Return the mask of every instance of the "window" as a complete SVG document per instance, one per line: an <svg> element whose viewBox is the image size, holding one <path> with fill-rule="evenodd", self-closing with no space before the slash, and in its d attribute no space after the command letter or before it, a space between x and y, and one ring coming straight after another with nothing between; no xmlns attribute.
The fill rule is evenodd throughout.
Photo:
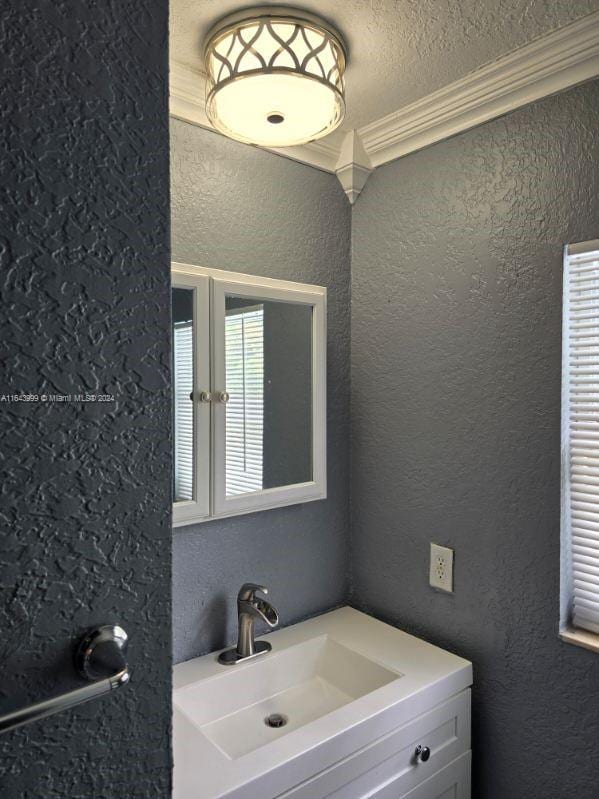
<svg viewBox="0 0 599 799"><path fill-rule="evenodd" d="M191 500L193 495L193 405L189 397L193 389L193 325L191 321L175 322L173 328L174 405L174 495L177 500Z"/></svg>
<svg viewBox="0 0 599 799"><path fill-rule="evenodd" d="M225 332L226 391L231 395L226 407L226 494L233 495L262 490L263 486L264 373L264 310L262 304L226 310Z"/></svg>
<svg viewBox="0 0 599 799"><path fill-rule="evenodd" d="M592 648L593 634L598 636L595 645L599 650L599 241L566 247L564 266L562 409L562 637Z"/></svg>

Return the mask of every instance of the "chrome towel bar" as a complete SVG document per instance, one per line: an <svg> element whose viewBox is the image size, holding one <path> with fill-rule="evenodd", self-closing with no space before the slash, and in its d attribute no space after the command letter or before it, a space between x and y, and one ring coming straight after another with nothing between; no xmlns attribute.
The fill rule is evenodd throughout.
<svg viewBox="0 0 599 799"><path fill-rule="evenodd" d="M0 733L9 731L33 721L76 706L126 685L131 677L125 658L127 643L127 635L123 629L116 625L105 625L90 630L80 641L75 654L75 666L80 675L89 680L91 684L52 698L0 716Z"/></svg>

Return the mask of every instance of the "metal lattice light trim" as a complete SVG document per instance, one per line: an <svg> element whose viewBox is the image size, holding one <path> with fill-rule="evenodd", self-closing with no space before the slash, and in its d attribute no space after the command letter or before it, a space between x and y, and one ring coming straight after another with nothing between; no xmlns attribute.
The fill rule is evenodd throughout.
<svg viewBox="0 0 599 799"><path fill-rule="evenodd" d="M213 126L222 133L244 142L269 146L290 146L321 138L339 126L345 114L344 79L346 52L341 36L328 24L313 15L287 7L261 7L242 11L224 18L211 30L206 40L205 61L207 76L206 112ZM253 101L236 115L232 103L236 99L239 106L250 90ZM222 100L228 92L228 114L223 112L226 102ZM262 106L269 101L269 90L274 96L271 106ZM277 97L279 105L287 103L287 114L277 106ZM295 96L297 105L292 105Z"/></svg>

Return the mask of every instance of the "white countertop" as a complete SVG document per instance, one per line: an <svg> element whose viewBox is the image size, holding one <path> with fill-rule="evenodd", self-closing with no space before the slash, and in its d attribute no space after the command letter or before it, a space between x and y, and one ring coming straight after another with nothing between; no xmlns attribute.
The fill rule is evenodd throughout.
<svg viewBox="0 0 599 799"><path fill-rule="evenodd" d="M351 608L345 607L258 638L268 638L272 646L272 653L232 667L224 667L217 662L215 653L179 664L174 667L173 721L174 773L174 799L249 799L278 795L357 750L471 685L473 668L469 662ZM240 757L230 758L206 736L185 710L191 694L196 702L210 704L210 696L233 669L259 669L261 661L320 636L325 636L396 673L396 679Z"/></svg>

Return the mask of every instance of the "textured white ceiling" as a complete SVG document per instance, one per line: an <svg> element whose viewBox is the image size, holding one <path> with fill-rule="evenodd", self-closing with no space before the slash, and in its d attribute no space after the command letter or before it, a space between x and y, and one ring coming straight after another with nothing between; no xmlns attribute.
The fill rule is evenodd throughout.
<svg viewBox="0 0 599 799"><path fill-rule="evenodd" d="M546 33L599 8L599 0L318 0L298 0L297 3L271 3L267 5L297 5L329 19L344 35L349 47L349 63L346 75L347 95L347 113L343 129L358 128L427 95L479 67ZM235 0L171 0L170 58L203 70L201 54L203 40L209 27L223 15L253 5Z"/></svg>

